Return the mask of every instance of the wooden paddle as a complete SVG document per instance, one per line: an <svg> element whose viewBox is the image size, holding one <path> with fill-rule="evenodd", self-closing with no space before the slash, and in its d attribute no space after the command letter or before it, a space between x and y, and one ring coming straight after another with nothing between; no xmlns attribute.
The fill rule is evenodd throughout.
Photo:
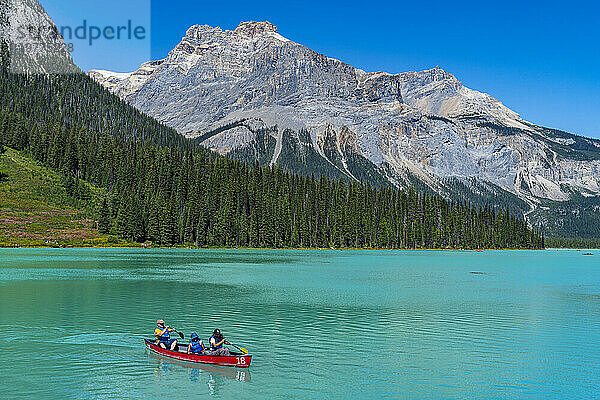
<svg viewBox="0 0 600 400"><path fill-rule="evenodd" d="M234 344L226 341L225 344L231 345L238 349L243 354L248 354L248 350L245 348L241 348Z"/></svg>
<svg viewBox="0 0 600 400"><path fill-rule="evenodd" d="M171 327L171 328L174 332L178 333L181 339L184 339L184 334L176 330L175 328Z"/></svg>

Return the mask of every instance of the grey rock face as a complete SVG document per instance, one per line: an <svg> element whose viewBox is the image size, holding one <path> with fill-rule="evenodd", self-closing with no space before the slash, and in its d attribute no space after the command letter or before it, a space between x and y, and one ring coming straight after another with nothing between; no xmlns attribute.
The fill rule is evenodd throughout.
<svg viewBox="0 0 600 400"><path fill-rule="evenodd" d="M480 185L513 195L533 210L545 201L567 202L575 194L589 196L600 196L600 141L543 128L530 123L489 95L467 88L451 74L437 67L426 71L391 74L383 72L365 72L342 62L317 53L280 35L276 27L267 22L243 22L233 31L198 25L190 27L181 41L164 60L145 63L134 73L117 75L90 71L90 75L134 106L190 137L200 138L205 145L223 154L259 154L242 150L255 145L259 129L271 128L267 134L276 143L271 154L262 157L302 172L313 171L314 157L298 157L300 164L281 159L282 154L291 155L290 146L299 152L307 146L333 170L350 179L384 180L398 186L408 186L417 181L440 193L451 196L448 181L470 182L474 179L488 184ZM301 144L301 138L308 138L308 143Z"/></svg>
<svg viewBox="0 0 600 400"><path fill-rule="evenodd" d="M8 44L10 53L10 70L14 73L28 73L35 74L40 73L53 74L82 72L74 65L69 51L63 39L54 23L37 0L0 0L0 39Z"/></svg>

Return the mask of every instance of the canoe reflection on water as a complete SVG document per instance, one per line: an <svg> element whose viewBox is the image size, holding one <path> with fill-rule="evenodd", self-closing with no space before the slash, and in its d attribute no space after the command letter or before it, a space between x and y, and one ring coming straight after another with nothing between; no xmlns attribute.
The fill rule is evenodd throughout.
<svg viewBox="0 0 600 400"><path fill-rule="evenodd" d="M250 373L249 369L241 369L229 367L221 367L208 364L201 364L181 361L170 358L168 358L147 350L146 352L149 358L155 360L159 369L167 372L170 366L182 367L187 369L190 375L190 379L198 378L200 373L208 373L214 375L222 376L229 379L245 382L250 382Z"/></svg>

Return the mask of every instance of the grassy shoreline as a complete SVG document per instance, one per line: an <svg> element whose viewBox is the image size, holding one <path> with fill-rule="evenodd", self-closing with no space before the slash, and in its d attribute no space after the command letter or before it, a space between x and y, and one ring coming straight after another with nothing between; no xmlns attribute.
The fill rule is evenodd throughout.
<svg viewBox="0 0 600 400"><path fill-rule="evenodd" d="M396 248L392 249L386 248L323 248L301 247L236 247L188 246L153 246L141 244L124 243L123 245L100 245L92 246L69 244L49 246L40 245L38 246L4 246L0 242L0 248L25 248L29 249L44 248L60 248L83 249L131 249L154 250L163 250L167 249L174 250L293 250L348 251L465 251L480 252L487 251L511 251L516 250L520 251L557 250L599 250L596 248L556 248L534 249L512 248L461 249L437 248Z"/></svg>

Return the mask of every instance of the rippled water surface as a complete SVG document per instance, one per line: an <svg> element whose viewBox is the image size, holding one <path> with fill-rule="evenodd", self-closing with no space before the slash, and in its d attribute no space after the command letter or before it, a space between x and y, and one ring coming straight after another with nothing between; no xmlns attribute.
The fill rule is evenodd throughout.
<svg viewBox="0 0 600 400"><path fill-rule="evenodd" d="M570 399L600 398L600 250L588 257L577 251L419 252L385 251L198 250L64 249L5 249L0 251L0 359L4 368L0 380L1 397L60 398L187 398L210 395L220 398L420 398L425 399L504 398ZM230 341L249 349L254 356L250 369L207 367L169 360L146 352L141 338L151 336L156 318L163 318L187 335L196 330L204 340L218 326Z"/></svg>

